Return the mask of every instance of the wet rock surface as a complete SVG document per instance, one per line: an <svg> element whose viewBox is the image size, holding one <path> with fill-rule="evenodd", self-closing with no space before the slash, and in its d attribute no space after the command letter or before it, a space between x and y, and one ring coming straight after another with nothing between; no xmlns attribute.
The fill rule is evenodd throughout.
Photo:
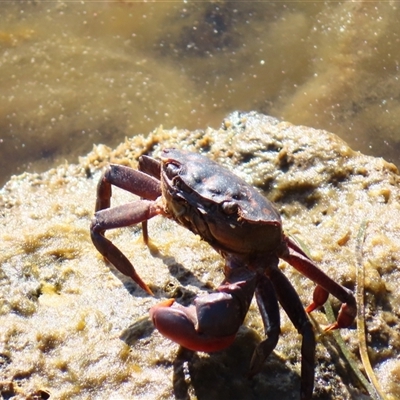
<svg viewBox="0 0 400 400"><path fill-rule="evenodd" d="M262 322L254 302L233 346L225 351L213 354L192 354L179 348L154 330L148 319L148 309L162 299L171 296L184 303L200 292L215 289L222 280L223 260L206 243L172 221L157 217L149 222L151 248L144 247L140 226L107 232L107 236L131 259L139 274L155 293L155 298L148 295L104 261L94 248L89 237L89 226L94 207L96 188L101 168L110 161L137 168L137 158L143 154L157 155L163 147L177 147L200 152L224 165L259 189L276 204L282 216L285 232L302 242L319 267L340 283L354 291L358 256L365 269L365 309L369 357L387 396L394 399L400 397L399 362L400 345L399 334L400 296L397 289L399 285L400 235L399 176L396 167L379 158L368 157L353 151L335 135L322 131L293 125L256 113L234 113L225 119L220 130L193 131L158 129L147 137L140 136L127 140L115 149L99 145L77 165L62 165L43 174L24 174L12 178L0 192L1 217L0 282L0 392L4 398L105 399L171 399L175 398L222 399L293 399L299 396L300 349L301 339L282 310L282 334L277 347L259 374L250 380L245 377L253 349L263 335ZM365 399L369 397L349 368L332 336L328 334L317 339L315 399ZM305 305L310 304L314 284L282 262L281 267L296 289ZM350 351L358 358L358 338L354 327L341 332ZM133 200L135 196L115 189L112 206ZM327 324L324 312L317 311L312 314L317 323ZM362 248L357 237L363 224L365 228ZM332 299L335 311L341 304Z"/></svg>

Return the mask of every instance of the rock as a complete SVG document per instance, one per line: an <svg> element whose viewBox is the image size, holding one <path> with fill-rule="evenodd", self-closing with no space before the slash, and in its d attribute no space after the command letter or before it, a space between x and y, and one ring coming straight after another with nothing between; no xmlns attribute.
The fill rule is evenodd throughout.
<svg viewBox="0 0 400 400"><path fill-rule="evenodd" d="M263 335L261 318L254 302L233 346L225 351L209 354L187 352L155 332L148 318L148 309L165 297L192 298L196 293L216 288L222 280L223 260L204 242L172 221L157 217L149 222L151 248L143 245L140 226L107 232L107 236L132 260L139 274L155 293L153 299L103 260L91 243L89 229L101 169L108 161L136 167L140 154L158 155L162 147L179 147L202 153L231 169L274 201L282 215L285 232L298 240L322 269L344 286L355 291L357 268L365 267L365 313L369 355L387 398L400 398L399 363L400 268L400 239L399 173L393 164L352 151L339 137L324 131L292 125L260 114L235 112L226 119L219 130L194 131L158 129L147 137L139 136L129 139L113 150L100 144L77 165L62 165L43 174L25 174L13 177L0 192L1 218L0 282L2 289L0 304L0 392L5 398L77 399L96 398L187 399L192 398L223 399L298 398L301 339L282 310L282 335L275 351L266 362L262 371L250 381L245 376L253 349ZM318 336L315 391L314 398L323 399L369 398L343 357L331 334ZM314 284L282 262L281 267L293 284L306 306L311 300ZM349 349L358 360L358 336L353 327L340 331ZM112 205L130 202L135 196L115 189ZM315 321L323 325L327 324L324 312L316 311L311 314ZM340 305L334 298L331 303L336 311Z"/></svg>

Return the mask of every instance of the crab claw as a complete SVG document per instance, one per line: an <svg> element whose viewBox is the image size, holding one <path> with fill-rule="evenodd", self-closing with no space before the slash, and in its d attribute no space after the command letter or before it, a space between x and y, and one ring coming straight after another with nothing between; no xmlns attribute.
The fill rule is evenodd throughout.
<svg viewBox="0 0 400 400"><path fill-rule="evenodd" d="M235 338L237 328L234 332L225 335L217 336L212 332L207 332L207 327L202 331L199 330L198 313L198 306L192 305L188 307L181 306L171 299L157 304L150 309L150 316L155 326L161 334L184 347L194 351L212 352L221 350L231 345ZM224 293L216 293L206 296L208 301L211 297L228 295ZM219 317L215 315L212 320L204 321L206 325L213 322L218 321ZM210 315L205 318L210 318ZM224 317L222 313L221 317Z"/></svg>
<svg viewBox="0 0 400 400"><path fill-rule="evenodd" d="M317 285L314 291L313 296L313 301L308 307L307 306L305 311L308 313L312 312L312 311L321 306L327 301L329 294L329 292L325 290L325 289L318 285Z"/></svg>
<svg viewBox="0 0 400 400"><path fill-rule="evenodd" d="M226 265L225 270L225 279L216 292L199 296L194 299L194 304L186 307L174 302L173 298L155 305L150 310L150 316L154 325L162 335L188 349L195 351L212 352L224 349L232 344L239 328L242 324L250 305L256 286L256 275L245 268L232 268Z"/></svg>
<svg viewBox="0 0 400 400"><path fill-rule="evenodd" d="M346 328L350 326L353 322L355 318L356 314L356 310L353 309L355 308L350 307L346 304L342 304L338 314L337 321L331 324L324 329L325 332L327 332L338 329L342 328Z"/></svg>
<svg viewBox="0 0 400 400"><path fill-rule="evenodd" d="M350 307L347 303L342 304L342 305L337 318L337 321L327 326L324 330L326 332L342 328L346 328L350 326L354 320L356 315L356 310L354 307ZM314 291L313 296L313 302L306 308L306 312L309 313L321 306L327 301L329 294L325 289L318 285L317 285Z"/></svg>

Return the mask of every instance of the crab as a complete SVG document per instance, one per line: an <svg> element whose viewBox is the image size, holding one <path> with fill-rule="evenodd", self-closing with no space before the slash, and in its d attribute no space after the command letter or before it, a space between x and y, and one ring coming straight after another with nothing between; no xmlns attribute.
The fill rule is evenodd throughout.
<svg viewBox="0 0 400 400"><path fill-rule="evenodd" d="M140 277L129 260L104 234L108 230L142 223L143 240L148 246L149 242L147 220L159 215L169 218L198 235L224 258L224 278L220 286L214 292L198 296L190 306L182 306L170 298L150 308L150 319L161 334L184 347L194 351L212 352L221 350L231 345L239 328L243 323L254 295L262 318L266 337L256 346L250 363L248 376L252 377L260 371L266 359L275 348L280 334L279 303L285 311L302 338L301 355L301 379L300 398L304 400L312 398L314 382L315 334L307 314L325 303L330 293L342 302L336 321L325 330L350 327L356 317L356 302L352 292L336 282L319 269L298 245L283 232L281 218L274 205L257 190L240 178L217 163L201 154L171 148L161 151L160 161L144 155L139 160L139 170L116 164L109 164L101 176L97 189L96 211L90 227L93 244L102 255L121 272L131 278L149 295L153 295L152 290ZM289 280L278 267L279 259L284 260L316 284L311 304L305 310L299 297ZM110 208L112 184L142 198L130 203Z"/></svg>

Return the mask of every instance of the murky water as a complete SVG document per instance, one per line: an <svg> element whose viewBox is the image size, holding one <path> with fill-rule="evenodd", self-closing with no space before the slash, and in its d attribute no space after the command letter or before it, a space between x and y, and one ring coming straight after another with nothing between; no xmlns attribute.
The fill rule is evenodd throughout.
<svg viewBox="0 0 400 400"><path fill-rule="evenodd" d="M398 3L394 2L276 2L272 3L240 2L197 3L173 2L139 3L126 1L112 2L36 2L1 3L0 19L0 185L11 175L27 170L39 171L67 160L74 162L96 143L117 144L127 136L149 132L161 124L167 128L178 127L192 129L218 126L226 114L236 109L247 110L253 109L296 123L329 130L340 135L356 149L385 158L399 165L400 136L398 132L400 113L399 53L400 29Z"/></svg>

